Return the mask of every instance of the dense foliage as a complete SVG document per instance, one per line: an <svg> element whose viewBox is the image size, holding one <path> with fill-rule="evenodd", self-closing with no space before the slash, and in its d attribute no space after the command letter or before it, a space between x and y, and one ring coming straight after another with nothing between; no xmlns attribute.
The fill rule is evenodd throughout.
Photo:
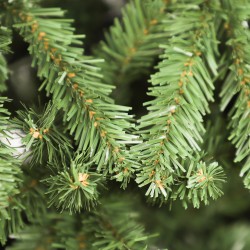
<svg viewBox="0 0 250 250"><path fill-rule="evenodd" d="M228 126L229 138L235 148L234 162L241 164L240 175L246 188L250 189L250 76L249 31L250 1L222 0L218 1L192 0L169 1L157 0L130 0L124 7L120 19L116 18L104 39L93 50L93 57L83 50L82 35L76 34L72 19L65 19L65 11L59 8L43 7L45 1L27 0L0 0L0 209L0 242L4 246L9 238L17 239L7 249L151 249L149 244L152 235L145 233L137 214L147 213L143 208L135 213L129 197L120 200L121 192L145 194L143 198L154 205L167 206L180 201L184 208L191 206L197 208L222 196L226 175L233 161L230 152L234 150L226 143L227 131L223 128ZM32 65L37 71L37 76L41 82L39 90L46 95L39 104L13 111L7 91L9 87L7 81L9 73L7 59L16 33L27 43ZM130 104L133 91L131 86L146 76L149 80L148 100L143 103L147 110L138 120L133 114L133 109L125 105ZM219 231L212 237L210 249L216 249L216 239L223 239L223 232ZM250 232L250 225L242 225L245 231ZM232 235L238 234L232 226ZM250 245L246 238L244 246ZM231 245L225 242L225 249Z"/></svg>

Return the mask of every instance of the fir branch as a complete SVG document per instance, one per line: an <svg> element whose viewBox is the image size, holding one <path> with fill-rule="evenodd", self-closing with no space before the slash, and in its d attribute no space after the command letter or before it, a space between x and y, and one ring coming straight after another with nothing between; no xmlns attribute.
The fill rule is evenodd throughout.
<svg viewBox="0 0 250 250"><path fill-rule="evenodd" d="M200 206L200 201L203 201L205 205L209 204L209 198L216 199L224 194L221 190L221 185L224 181L225 177L224 173L223 168L216 163L217 162L212 163L207 166L203 162L199 162L196 166L195 173L191 173L190 177L188 179L188 185L186 186L188 194L187 195L188 199L192 201L194 207L199 208ZM184 186L180 193L182 200L185 196L184 190L185 188Z"/></svg>
<svg viewBox="0 0 250 250"><path fill-rule="evenodd" d="M70 158L72 149L72 146L70 141L63 133L59 126L56 120L56 116L58 112L57 104L52 104L47 104L42 112L40 111L25 108L25 111L17 111L17 117L12 120L11 128L22 131L24 134L22 140L26 148L26 153L23 154L22 157L27 159L28 163L31 167L35 165L44 163L49 162L57 158L61 159L63 157Z"/></svg>
<svg viewBox="0 0 250 250"><path fill-rule="evenodd" d="M208 157L213 157L215 159L220 163L223 168L227 169L232 163L232 158L234 150L233 146L227 139L229 132L229 131L225 129L227 123L226 119L221 112L219 112L219 106L217 109L217 103L215 108L214 109L218 110L218 114L212 114L209 120L207 120L206 125L206 132L204 136L204 142L202 145L203 150L207 153ZM207 159L211 160L211 158Z"/></svg>
<svg viewBox="0 0 250 250"><path fill-rule="evenodd" d="M5 83L8 78L7 73L8 75L7 65L6 61L3 55L0 52L0 93L6 91L7 88Z"/></svg>
<svg viewBox="0 0 250 250"><path fill-rule="evenodd" d="M80 212L83 207L86 209L90 210L98 203L99 195L99 191L102 186L103 179L102 175L94 172L86 166L83 161L83 157L81 155L77 155L74 159L71 160L69 167L64 160L61 164L63 165L60 172L45 179L44 181L49 187L47 194L49 195L49 206L55 205L59 209L64 210L68 209L71 213ZM49 165L58 165L58 162L54 161Z"/></svg>
<svg viewBox="0 0 250 250"><path fill-rule="evenodd" d="M9 29L8 31L8 28L1 25L0 28L0 53L5 53L11 51L9 50L9 46L11 43L11 33Z"/></svg>
<svg viewBox="0 0 250 250"><path fill-rule="evenodd" d="M20 163L17 159L13 159L10 149L2 148L1 144L0 151L0 219L0 244L4 244L8 235L15 230L15 227L17 216L15 216L15 208L12 212L10 208L12 201L12 197L19 194L19 188L22 182L22 172L20 168Z"/></svg>
<svg viewBox="0 0 250 250"><path fill-rule="evenodd" d="M122 9L122 20L115 19L114 24L109 31L105 33L105 41L102 41L95 51L97 57L105 59L106 63L100 64L100 66L104 75L104 82L108 84L113 84L117 86L117 90L114 96L121 102L128 103L129 97L128 85L141 73L146 72L151 66L156 57L160 53L159 44L165 40L167 36L164 31L164 26L161 22L165 16L165 9L168 1L156 0L146 0L148 1L132 0Z"/></svg>
<svg viewBox="0 0 250 250"><path fill-rule="evenodd" d="M102 201L104 206L93 212L86 213L80 217L75 215L73 216L66 213L58 214L51 212L49 212L45 219L39 217L33 220L33 225L28 226L18 233L11 235L11 237L17 240L14 244L6 249L13 250L25 250L29 248L35 249L39 247L47 249L65 249L94 250L99 249L105 250L112 249L116 250L131 249L146 249L145 245L149 236L146 235L143 228L138 224L136 215L131 209L130 201L113 202L118 198L111 197Z"/></svg>
<svg viewBox="0 0 250 250"><path fill-rule="evenodd" d="M227 75L221 93L222 100L221 101L221 110L223 111L232 103L234 99L236 99L233 106L230 111L229 116L231 119L229 126L231 130L231 134L229 138L235 146L237 148L235 162L242 162L243 165L240 174L241 177L245 176L244 181L246 187L250 189L250 140L249 136L250 132L250 127L248 118L250 114L250 57L250 50L249 41L250 33L248 27L244 27L244 22L250 18L249 14L250 4L246 1L241 1L241 2L229 0L223 0L221 12L225 14L223 16L225 20L224 28L225 28L228 38L227 44L232 52L229 59L231 66L229 67L230 71Z"/></svg>
<svg viewBox="0 0 250 250"><path fill-rule="evenodd" d="M69 215L65 213L61 214L49 213L48 214L45 219L39 218L34 219L32 225L27 226L21 231L10 236L17 241L11 246L6 249L13 250L40 249L52 250L53 249L73 249L78 250L88 249L92 246L86 245L86 240L82 241L82 234L77 232L76 231L77 222L77 218Z"/></svg>
<svg viewBox="0 0 250 250"><path fill-rule="evenodd" d="M1 135L3 134L3 130L6 129L6 128L8 124L10 114L8 110L5 108L4 107L5 102L7 102L10 100L5 97L0 97L0 131Z"/></svg>
<svg viewBox="0 0 250 250"><path fill-rule="evenodd" d="M188 168L182 163L182 159L186 161L191 160L190 167L195 162L197 157L193 154L201 150L199 144L205 131L202 116L209 112L208 101L213 101L213 89L214 89L212 77L207 67L209 67L213 74L217 74L215 55L217 52L217 42L213 39L215 38L213 18L210 14L205 4L202 11L198 5L187 6L179 7L174 16L168 20L166 29L171 35L176 36L170 40L170 45L161 45L166 50L158 67L159 72L152 76L151 82L153 86L150 93L155 99L147 103L150 112L139 120L140 124L138 128L145 142L131 148L138 153L143 165L142 171L138 174L137 181L140 186L150 185L145 195L148 195L154 199L161 196L161 200L167 200L170 196L175 197L174 191L171 193L175 185L180 181L180 177L184 175L184 180L189 177L187 172ZM215 166L213 163L206 167L207 171ZM213 192L217 193L215 187ZM197 5L201 2L197 0Z"/></svg>
<svg viewBox="0 0 250 250"><path fill-rule="evenodd" d="M5 91L7 89L5 83L8 77L8 74L7 63L3 55L5 53L9 52L9 45L11 42L11 34L9 30L5 27L0 25L0 93Z"/></svg>
<svg viewBox="0 0 250 250"><path fill-rule="evenodd" d="M221 189L222 185L225 181L225 176L223 168L220 165L219 167L217 162L213 162L209 164L205 163L201 159L206 157L205 153L198 156L197 154L196 158L182 160L181 164L182 163L185 169L187 169L187 173L180 174L178 177L176 174L173 184L174 184L171 188L171 192L167 192L168 198L172 201L170 202L180 199L184 208L187 208L190 203L192 204L194 208L200 208L201 203L208 205L211 199L215 200L224 194ZM161 205L169 201L164 196L160 195L161 191L159 187L154 190L155 194L158 190L159 197L151 195L149 202ZM164 179L161 184L164 185Z"/></svg>
<svg viewBox="0 0 250 250"><path fill-rule="evenodd" d="M14 193L12 192L8 197L8 203L3 206L1 205L1 209L0 214L1 218L0 223L0 242L4 245L8 236L12 234L20 231L24 227L27 222L31 222L35 218L44 216L46 209L46 203L44 197L44 191L42 186L38 184L38 180L34 178L35 174L29 171L25 170L23 174L19 176L20 181L18 186L18 190ZM11 187L14 187L13 182ZM9 167L8 163L5 165ZM8 162L11 162L10 158ZM20 166L18 166L20 172Z"/></svg>
<svg viewBox="0 0 250 250"><path fill-rule="evenodd" d="M22 172L20 168L21 162L13 156L16 150L9 148L3 143L1 139L8 137L5 132L6 128L9 123L9 113L3 106L6 101L8 101L7 98L0 97L0 219L0 243L3 244L5 243L9 232L13 230L8 229L9 225L15 225L15 223L12 219L15 219L11 216L15 211L10 211L9 207L13 196L19 194L19 189L22 183ZM13 222L8 223L11 219Z"/></svg>
<svg viewBox="0 0 250 250"><path fill-rule="evenodd" d="M148 235L144 232L144 228L137 222L137 214L131 211L131 202L127 200L126 203L122 201L117 202L114 196L104 201L102 207L93 213L88 219L83 221L83 226L86 230L87 236L95 235L95 239L92 243L93 249L105 250L112 249L118 250L139 249L147 249L146 245L145 245L148 239L154 235Z"/></svg>
<svg viewBox="0 0 250 250"><path fill-rule="evenodd" d="M170 201L170 204L177 199L181 200L183 207L187 208L190 203L196 208L200 207L201 203L208 205L211 199L215 200L216 199L223 195L222 189L222 185L225 181L224 169L215 162L210 163L208 159L206 163L201 160L208 157L205 153L200 153L200 155L196 155L191 159L187 158L179 162L187 172L177 172L169 174L169 172L163 169L156 169L156 171L148 172L151 170L149 167L144 169L137 177L137 182L140 183L139 187L149 185L146 195L149 197L147 201L155 205L156 204L163 205Z"/></svg>
<svg viewBox="0 0 250 250"><path fill-rule="evenodd" d="M82 50L77 46L82 44L79 40L82 36L74 35L70 20L60 19L63 15L63 11L54 8L48 9L44 8L32 7L24 1L25 5L18 9L13 8L18 15L16 27L19 29L21 34L30 45L29 50L33 58L33 66L38 66L38 75L46 80L41 87L45 87L48 94L53 94L53 100L58 101L65 114L64 119L67 124L70 131L79 145L79 150L89 153L93 161L89 164L97 163L97 171L102 171L106 174L120 173L118 181L122 181L122 185L125 187L137 164L129 154L126 145L134 143L136 136L127 133L132 127L130 122L131 116L127 115L129 108L113 104L113 102L108 96L112 89L112 86L104 85L101 81L101 75L95 65L99 60L93 59L82 55Z"/></svg>
<svg viewBox="0 0 250 250"><path fill-rule="evenodd" d="M43 198L43 188L38 183L39 178L43 175L36 168L35 173L22 167L24 159L17 157L17 149L4 142L14 140L11 136L13 131L11 127L12 123L9 116L10 114L3 106L8 99L0 96L0 181L0 225L0 243L4 244L9 235L18 231L23 228L27 220L29 221L34 217L43 215L45 210L45 202Z"/></svg>

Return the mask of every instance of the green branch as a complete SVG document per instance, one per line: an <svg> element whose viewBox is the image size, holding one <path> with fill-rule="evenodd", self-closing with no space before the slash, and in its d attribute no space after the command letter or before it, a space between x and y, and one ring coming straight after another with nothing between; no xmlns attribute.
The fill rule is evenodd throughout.
<svg viewBox="0 0 250 250"><path fill-rule="evenodd" d="M106 34L105 32L105 41L101 42L95 53L100 58L104 58L106 63L100 64L100 66L104 75L104 82L108 84L113 84L117 86L117 92L115 89L115 96L121 103L128 103L129 99L129 95L128 86L140 73L147 72L152 65L156 58L156 56L160 54L159 44L165 40L167 36L164 30L164 25L161 23L165 16L165 9L168 1L156 0L148 0L144 1L136 0L132 0L122 9L122 20L115 19L114 24Z"/></svg>
<svg viewBox="0 0 250 250"><path fill-rule="evenodd" d="M74 159L72 159L70 163L64 162L52 161L49 165L52 167L56 166L61 165L59 172L43 180L49 187L47 193L49 197L49 206L55 205L57 209L65 210L69 210L71 213L80 212L83 207L89 211L99 203L99 193L100 189L103 189L103 185L104 179L102 175L98 174L87 167L84 163L81 155L76 155Z"/></svg>
<svg viewBox="0 0 250 250"><path fill-rule="evenodd" d="M9 113L3 106L7 99L3 97L0 97L0 219L0 243L4 244L8 235L12 230L7 228L11 225L8 221L12 220L12 226L16 224L12 219L9 209L12 197L20 192L19 189L22 184L22 171L20 168L21 162L14 157L15 149L10 148L2 142L3 138L11 140L11 138L6 134L6 130L9 124Z"/></svg>
<svg viewBox="0 0 250 250"><path fill-rule="evenodd" d="M0 25L0 93L5 91L7 89L5 83L8 78L8 74L7 63L3 55L4 53L9 52L9 45L11 42L11 34L9 30L5 27Z"/></svg>
<svg viewBox="0 0 250 250"><path fill-rule="evenodd" d="M78 150L85 152L91 157L91 164L97 164L97 171L102 171L106 174L119 174L118 180L122 182L125 187L137 164L129 154L126 145L133 143L136 137L128 133L131 129L131 116L127 115L129 108L113 104L113 102L108 96L113 87L102 84L102 77L95 65L101 60L93 59L82 55L83 50L78 47L81 43L79 40L82 36L72 34L74 30L71 26L71 20L61 19L63 12L59 9L51 8L51 9L32 7L25 2L20 9L13 7L18 17L15 19L16 25L26 42L30 43L29 50L33 57L33 61L32 65L38 67L38 75L45 79L42 88L45 87L48 95L52 94L53 100L57 101L64 112L64 119L70 132L74 137L78 144Z"/></svg>
<svg viewBox="0 0 250 250"><path fill-rule="evenodd" d="M249 39L250 33L248 27L243 27L245 21L250 19L249 12L250 4L245 1L240 2L228 0L223 0L221 12L227 14L223 16L225 20L224 28L225 28L228 38L227 44L231 51L232 51L229 59L231 64L229 68L230 72L226 76L221 94L222 99L221 104L221 109L224 111L234 99L236 100L229 114L231 119L229 126L231 130L231 134L229 138L236 147L237 148L235 162L244 162L241 171L240 176L244 177L245 187L250 188L250 140L249 136L250 132L249 118L250 112L250 52ZM240 7L244 5L244 8Z"/></svg>
<svg viewBox="0 0 250 250"><path fill-rule="evenodd" d="M137 221L137 215L131 208L130 200L121 201L120 196L119 197L120 202L116 202L118 197L106 198L101 208L97 208L94 212L85 213L82 215L70 215L66 213L58 214L51 212L44 218L38 217L33 220L33 225L27 226L21 231L12 235L12 238L16 239L13 245L6 249L10 250L25 250L30 248L35 249L39 248L50 249L65 249L93 250L100 249L104 250L113 249L121 250L126 249L146 249L145 244L150 236L146 235L142 226Z"/></svg>
<svg viewBox="0 0 250 250"><path fill-rule="evenodd" d="M30 109L25 108L25 110L17 112L17 116L12 120L11 128L13 129L22 131L24 135L23 134L22 142L25 148L25 153L21 156L26 158L30 167L45 164L53 160L65 158L69 159L71 156L73 150L72 149L71 141L63 134L63 129L57 124L60 122L57 118L58 108L57 104L52 104L47 104L42 112L38 110Z"/></svg>
<svg viewBox="0 0 250 250"><path fill-rule="evenodd" d="M0 240L1 244L5 244L7 238L10 234L18 232L22 228L23 228L27 220L29 221L33 218L44 214L46 204L43 198L43 190L39 184L38 186L38 180L43 175L37 168L34 173L23 167L23 161L25 161L25 157L19 153L12 143L13 125L12 120L10 120L9 113L3 106L7 99L3 97L0 97L0 219ZM6 141L10 141L10 143L6 143ZM19 154L20 158L17 158Z"/></svg>
<svg viewBox="0 0 250 250"><path fill-rule="evenodd" d="M176 37L169 41L170 45L161 45L166 50L158 67L158 72L152 76L151 81L153 86L149 95L153 96L155 99L147 103L149 113L140 119L139 131L142 136L144 143L135 146L131 149L138 152L143 167L137 178L139 186L149 185L146 195L150 196L154 200L160 197L161 200L168 200L169 196L173 198L181 193L174 189L177 184L185 188L191 173L195 175L205 166L201 161L200 147L199 145L202 141L202 137L205 131L202 116L209 112L208 101L213 101L213 91L214 87L212 77L212 73L217 74L215 55L217 52L217 41L214 40L215 35L214 20L207 9L206 5L203 6L204 10L201 10L199 5L187 5L176 10L174 17L169 18L166 29L171 35ZM220 175L222 169L214 163L205 167L208 169L217 167L216 172ZM210 196L217 197L221 195L213 186L209 186L214 192ZM195 196L196 201L193 203L195 207L199 206L199 197ZM202 196L200 199L207 203L207 195L205 200ZM191 186L187 184L187 187L196 189L196 186ZM200 184L201 192L205 192ZM193 165L196 161L197 166Z"/></svg>

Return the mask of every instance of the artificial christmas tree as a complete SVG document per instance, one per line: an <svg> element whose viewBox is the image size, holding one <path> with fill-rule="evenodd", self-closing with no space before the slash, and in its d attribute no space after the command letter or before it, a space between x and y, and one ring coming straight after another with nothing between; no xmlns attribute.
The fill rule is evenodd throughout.
<svg viewBox="0 0 250 250"><path fill-rule="evenodd" d="M155 229L146 234L139 221L156 211L163 218L164 214L157 206L165 207L180 202L184 208L192 206L196 208L222 196L227 171L230 177L233 160L242 164L240 175L246 188L250 188L250 147L249 136L250 88L248 40L249 36L248 21L250 13L250 3L246 1L227 0L215 1L195 0L191 1L131 0L123 9L121 19L116 19L102 42L93 48L93 56L84 54L82 42L83 36L75 34L71 19L64 19L65 12L59 8L44 7L47 1L23 0L0 0L0 7L0 89L1 93L0 106L0 242L9 249L164 249L169 246L175 249L183 249L182 241L175 246L170 242L164 242L164 232L157 239L153 233L164 231L164 223L159 227L155 226L156 216L148 223ZM30 102L16 110L18 100L10 101L6 81L8 77L7 57L16 31L26 43L41 83L39 89L42 93L34 101L35 105ZM134 85L142 81L146 87L148 82L143 78L148 78L150 84L148 96L144 104L147 108L134 115L130 105L134 96L142 90ZM210 235L210 242L205 249L218 249L217 238L221 243L221 250L235 245L238 238L237 226L231 226L232 242L227 243L222 230ZM227 122L230 134L229 138L236 147L235 160L231 157L234 150L227 142ZM191 249L200 249L200 241L188 242ZM250 232L250 224L239 224L246 235ZM156 207L150 208L143 207L144 199ZM250 244L246 236L242 241L246 250ZM143 101L138 97L137 107ZM89 22L94 23L90 15ZM136 199L131 198L136 194Z"/></svg>

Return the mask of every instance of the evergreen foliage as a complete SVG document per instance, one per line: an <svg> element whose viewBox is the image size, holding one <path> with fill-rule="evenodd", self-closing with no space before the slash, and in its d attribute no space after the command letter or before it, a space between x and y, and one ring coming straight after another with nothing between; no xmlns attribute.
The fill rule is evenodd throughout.
<svg viewBox="0 0 250 250"><path fill-rule="evenodd" d="M223 11L225 22L224 26L226 30L227 40L227 46L231 49L231 53L227 56L228 60L228 64L230 71L225 78L223 88L221 92L222 99L221 108L223 110L230 104L235 96L236 100L229 114L231 119L229 126L231 130L231 134L229 138L236 147L237 148L236 153L235 162L243 162L243 164L240 176L244 176L244 182L246 187L250 189L250 140L249 136L250 132L250 127L248 119L250 110L250 94L249 61L249 35L250 35L248 27L244 27L244 23L246 26L249 18L249 13L250 3L246 1L242 1L244 8L235 1L223 1L222 4L226 11ZM232 18L232 12L234 13Z"/></svg>
<svg viewBox="0 0 250 250"><path fill-rule="evenodd" d="M52 105L49 103L41 113L37 110L29 109L21 110L17 112L17 116L13 120L12 125L13 129L15 129L24 132L24 137L23 135L22 141L26 147L26 157L28 162L31 167L38 164L43 164L47 162L58 159L58 161L63 158L69 158L71 154L72 148L70 141L63 133L63 132L59 125L59 121L56 121L56 116L58 111L56 103Z"/></svg>
<svg viewBox="0 0 250 250"><path fill-rule="evenodd" d="M250 9L249 0L223 0L217 1L191 0L172 1L154 0L130 0L123 10L121 19L115 19L114 23L94 52L95 57L85 55L82 41L83 35L77 35L70 19L64 19L65 10L42 7L39 0L0 0L0 241L3 246L9 238L16 239L8 249L103 249L146 249L150 237L138 222L138 217L128 199L120 200L120 193L116 193L116 180L124 190L129 184L139 192L144 189L149 202L161 205L179 200L186 209L190 203L195 209L223 195L223 184L226 178L224 171L230 157L224 157L227 145L220 151L213 148L222 142L218 128L222 122L216 113L217 123L207 126L208 114L218 109L215 103L217 91L221 93L221 111L228 115L230 135L229 139L236 148L235 162L240 162L242 166L240 174L246 187L250 189L250 128L249 121L250 109L249 40L250 36L248 25ZM9 52L13 27L28 45L28 50L32 58L32 66L37 69L37 75L42 82L39 90L45 90L48 102L41 108L24 107L12 113L6 109L8 68L4 53ZM115 95L121 104L129 101L129 85L144 74L148 75L150 85L148 95L151 99L144 103L148 111L137 122L130 113L132 108L116 104L111 93L117 87ZM15 133L22 146L17 146L13 142ZM154 73L152 68L158 59Z"/></svg>
<svg viewBox="0 0 250 250"><path fill-rule="evenodd" d="M124 200L127 202L118 202L112 198L109 198L102 206L102 208L88 214L80 216L80 218L64 213L61 214L51 213L47 216L45 220L37 218L31 226L27 226L21 233L12 235L12 238L19 239L15 244L7 249L14 250L35 249L39 248L46 249L101 249L105 250L112 249L146 249L145 242L148 238L143 231L144 231L143 227L133 221L137 218L137 214L128 212L131 208L130 200Z"/></svg>
<svg viewBox="0 0 250 250"><path fill-rule="evenodd" d="M48 94L53 94L53 99L59 103L59 107L65 112L64 121L67 122L67 126L77 143L79 151L87 152L90 155L92 163L97 164L97 169L105 174L110 173L119 172L118 181L122 182L125 187L137 164L129 154L126 148L127 144L135 143L136 136L128 133L131 127L131 117L125 113L130 108L117 105L107 96L112 91L112 86L104 85L101 81L101 75L95 65L99 60L86 56L82 56L83 50L78 46L82 44L79 40L82 36L72 34L74 30L71 26L71 20L57 19L63 15L63 10L53 8L43 9L36 7L30 7L30 3L23 2L24 6L17 7L21 8L16 21L15 27L19 29L21 34L30 45L29 50L33 58L32 66L38 66L38 76L45 79L41 87L45 87ZM22 12L24 8L26 11Z"/></svg>
<svg viewBox="0 0 250 250"><path fill-rule="evenodd" d="M217 67L215 57L217 50L217 42L215 38L214 18L209 14L208 9L211 6L204 5L202 10L187 4L175 11L175 16L169 19L167 23L170 28L165 30L172 38L167 45L161 46L166 50L162 56L162 60L157 67L159 71L153 75L151 79L152 87L149 94L155 98L155 99L145 104L150 112L140 119L139 132L145 142L134 147L134 150L139 152L143 167L136 181L142 186L150 184L146 194L153 198L163 195L163 199L167 200L171 196L175 199L179 196L183 200L186 187L192 189L196 192L201 183L197 185L190 185L185 182L190 178L199 183L207 180L203 175L203 170L208 169L213 169L212 173L216 176L217 174L221 175L222 171L221 167L215 168L219 164L213 163L207 166L203 163L199 166L197 154L201 149L199 144L205 131L202 116L209 112L208 101L213 101L213 91L214 87L212 77L217 74ZM222 194L213 182L213 188L209 186L209 182L205 184L210 188L210 195L214 198ZM196 207L199 204L197 195L188 195L198 201L192 201ZM202 199L206 204L208 202L207 195L202 195ZM190 164L183 165L182 158L187 162L191 159ZM180 185L179 189L172 191L172 188ZM203 176L199 181L197 176ZM199 98L195 98L198 94ZM197 1L198 4L202 1ZM209 69L205 66L208 65Z"/></svg>
<svg viewBox="0 0 250 250"><path fill-rule="evenodd" d="M0 92L2 92L6 90L5 82L7 79L7 68L6 61L3 55L3 53L5 53L9 51L8 45L11 43L10 32L7 28L1 25L0 28Z"/></svg>
<svg viewBox="0 0 250 250"><path fill-rule="evenodd" d="M58 208L64 209L68 209L72 212L81 211L82 207L89 210L93 207L98 203L99 193L98 189L102 186L103 179L102 175L95 172L87 167L81 159L81 155L77 155L74 160L71 160L69 167L65 165L63 166L63 170L56 175L49 178L45 180L49 187L48 193L50 197L50 205L54 205ZM51 167L60 165L59 161L54 161Z"/></svg>
<svg viewBox="0 0 250 250"><path fill-rule="evenodd" d="M105 41L102 41L95 51L96 55L101 58L104 58L107 63L99 64L104 74L104 82L107 84L115 84L118 88L114 95L119 102L128 103L130 94L129 88L129 84L144 72L147 72L160 52L159 44L166 40L167 36L164 31L165 25L162 23L166 15L165 11L167 7L167 1L157 0L142 1L138 0L132 0L124 8L122 12L122 18L121 22L117 17L114 21L114 25L110 29L110 31L105 33Z"/></svg>
<svg viewBox="0 0 250 250"><path fill-rule="evenodd" d="M12 226L7 222L13 218L11 218L14 212L10 211L9 207L13 201L12 202L12 197L19 194L19 188L22 183L22 172L20 168L20 160L13 158L14 150L5 146L4 144L0 143L0 203L0 214L1 218L0 223L0 241L2 244L5 242L6 238L11 230L10 227ZM9 115L8 111L2 106L6 100L6 98L1 97L0 102L0 136L6 136L6 133L4 129L6 129L6 124L8 123ZM12 222L13 231L16 223Z"/></svg>

